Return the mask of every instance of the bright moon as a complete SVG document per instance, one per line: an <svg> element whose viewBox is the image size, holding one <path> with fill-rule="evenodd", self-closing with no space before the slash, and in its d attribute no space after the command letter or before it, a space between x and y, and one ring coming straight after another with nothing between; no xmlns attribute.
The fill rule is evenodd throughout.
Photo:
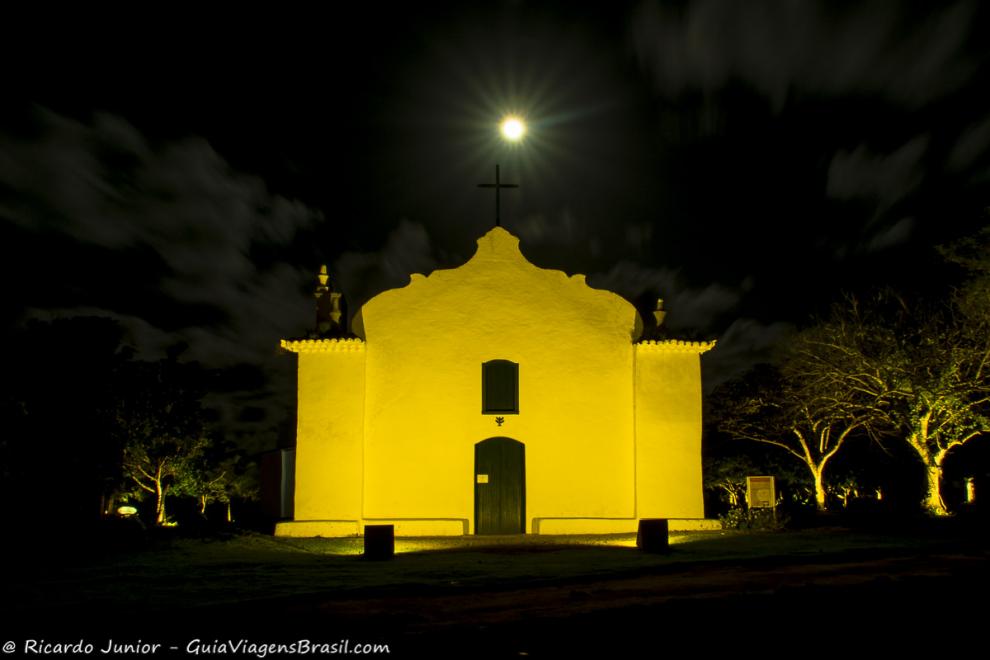
<svg viewBox="0 0 990 660"><path fill-rule="evenodd" d="M523 136L526 130L525 125L520 118L513 116L508 116L502 122L500 127L502 135L507 139L514 142L520 140Z"/></svg>

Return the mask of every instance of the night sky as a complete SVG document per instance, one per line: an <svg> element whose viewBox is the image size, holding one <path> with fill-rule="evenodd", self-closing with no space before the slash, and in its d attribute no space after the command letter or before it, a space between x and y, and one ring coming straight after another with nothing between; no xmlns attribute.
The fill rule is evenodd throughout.
<svg viewBox="0 0 990 660"><path fill-rule="evenodd" d="M888 283L908 292L945 296L954 276L933 247L975 231L990 219L990 11L984 3L706 1L698 2L593 3L503 3L483 9L454 3L413 4L220 19L194 16L64 19L61 28L11 24L3 50L5 83L0 112L0 238L5 324L72 315L107 315L124 323L141 357L156 358L169 344L188 343L184 356L244 376L239 388L216 399L249 446L272 447L291 410L294 358L277 352L279 338L303 336L313 323L315 271L324 261L354 310L375 293L407 283L409 274L462 264L494 221L493 195L475 186L493 179L495 162L519 189L503 192L502 224L521 239L521 250L537 265L588 274L590 285L611 289L640 305L664 297L671 333L688 339L720 339L718 348L703 358L707 388L768 357L790 332L848 292ZM509 111L525 116L530 131L522 145L510 146L497 137L498 120Z"/></svg>

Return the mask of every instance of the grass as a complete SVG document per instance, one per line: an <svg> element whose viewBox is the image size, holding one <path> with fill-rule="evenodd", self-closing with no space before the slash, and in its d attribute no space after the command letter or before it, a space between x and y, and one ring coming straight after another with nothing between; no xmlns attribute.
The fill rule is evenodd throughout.
<svg viewBox="0 0 990 660"><path fill-rule="evenodd" d="M397 539L394 560L374 563L361 557L362 539L290 539L247 533L223 539L172 539L152 549L88 558L73 556L71 547L55 550L46 561L19 564L7 579L8 605L24 612L71 610L97 606L109 614L204 607L322 594L336 598L354 598L370 594L421 590L465 589L490 590L674 570L682 566L711 562L791 562L809 558L864 553L894 554L946 547L953 542L937 537L924 538L854 532L835 528L781 533L728 532L697 532L672 535L669 555L646 554L635 549L635 535L547 537L484 537Z"/></svg>

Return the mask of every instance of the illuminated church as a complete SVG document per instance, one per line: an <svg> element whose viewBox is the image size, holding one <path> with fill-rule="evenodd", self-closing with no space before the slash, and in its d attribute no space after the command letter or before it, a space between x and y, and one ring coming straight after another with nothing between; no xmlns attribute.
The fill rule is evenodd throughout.
<svg viewBox="0 0 990 660"><path fill-rule="evenodd" d="M517 237L497 226L479 239L476 254L461 267L413 275L408 285L376 295L353 317L350 337L282 340L282 348L298 354L298 413L293 520L278 523L276 534L292 536L344 536L362 534L365 524L393 524L397 535L632 533L643 518L702 519L700 356L715 343L642 339L643 322L633 305L614 293L589 287L582 276L536 267L521 254ZM329 326L343 323L335 297Z"/></svg>

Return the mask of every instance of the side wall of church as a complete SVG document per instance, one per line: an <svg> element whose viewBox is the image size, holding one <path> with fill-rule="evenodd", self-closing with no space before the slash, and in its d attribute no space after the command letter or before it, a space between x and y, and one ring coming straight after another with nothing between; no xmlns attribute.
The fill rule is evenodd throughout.
<svg viewBox="0 0 990 660"><path fill-rule="evenodd" d="M298 366L298 417L296 459L295 521L332 521L340 523L338 532L354 534L360 532L362 482L364 401L365 395L365 354L363 343L353 341L330 345L344 349L321 352L300 352Z"/></svg>
<svg viewBox="0 0 990 660"><path fill-rule="evenodd" d="M637 514L639 518L702 518L704 514L701 455L702 411L700 364L698 350L688 345L681 346L644 342L636 345L635 408L637 471Z"/></svg>

